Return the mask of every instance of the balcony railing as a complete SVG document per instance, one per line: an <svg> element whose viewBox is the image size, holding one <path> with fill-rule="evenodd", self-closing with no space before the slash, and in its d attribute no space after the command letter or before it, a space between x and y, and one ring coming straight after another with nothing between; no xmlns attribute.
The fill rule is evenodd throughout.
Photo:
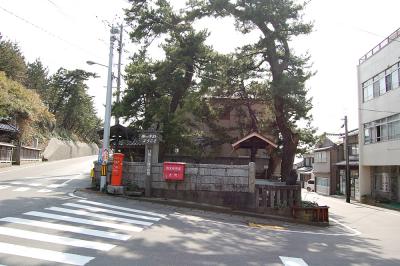
<svg viewBox="0 0 400 266"><path fill-rule="evenodd" d="M396 39L400 36L400 28L398 29L386 38L372 49L362 57L359 60L359 65L360 65L383 48Z"/></svg>

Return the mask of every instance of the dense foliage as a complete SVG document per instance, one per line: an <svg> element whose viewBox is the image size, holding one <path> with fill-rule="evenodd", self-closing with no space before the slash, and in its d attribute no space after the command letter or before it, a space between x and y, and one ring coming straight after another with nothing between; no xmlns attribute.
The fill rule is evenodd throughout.
<svg viewBox="0 0 400 266"><path fill-rule="evenodd" d="M299 4L292 0L240 0L235 1L221 0L192 0L187 2L186 7L176 12L168 0L133 0L130 9L126 10L127 20L132 28L130 36L133 41L143 46L141 52L136 54L127 69L128 88L122 103L116 110L128 120L133 118L133 126L145 128L155 121L164 127L164 136L171 147L178 144L180 140L191 139L196 135L193 125L189 123L198 119L209 124L215 121L215 111L204 100L205 96L213 96L242 99L246 103L250 120L246 125L248 131L258 131L262 128L268 127L276 129L273 133L279 140L280 149L273 154L271 163L281 161L282 180L289 178L296 152L303 151L306 145L314 141L314 129L310 126L311 118L309 112L312 108L311 99L307 98L307 91L305 84L312 74L309 69L309 56L297 56L290 47L291 40L296 36L310 33L313 25L302 21L302 11L305 4ZM207 30L197 31L192 27L194 22L205 17L229 17L234 17L236 30L245 35L256 30L260 35L259 40L254 43L238 47L235 53L228 54L219 54L205 44L209 35ZM250 103L256 101L265 102L265 110L273 113L271 121L261 121ZM146 49L154 42L160 43L166 58L155 60L150 57ZM299 128L299 122L306 123L307 127ZM214 125L217 132L218 125ZM190 118L186 121L188 113Z"/></svg>
<svg viewBox="0 0 400 266"><path fill-rule="evenodd" d="M34 91L27 89L20 83L7 78L5 72L0 72L0 117L13 117L16 121L21 132L22 141L29 141L33 137L37 137L44 138L47 134L49 129L53 128L55 121L54 116L49 112L41 100L39 95Z"/></svg>
<svg viewBox="0 0 400 266"><path fill-rule="evenodd" d="M26 63L24 58L17 44L0 38L0 118L15 121L20 129L22 141L30 141L32 137L47 138L52 136L84 141L98 141L97 131L102 121L96 115L92 97L87 94L88 86L84 83L95 74L76 69L71 71L61 68L54 74L50 76L47 69L39 59L31 63Z"/></svg>

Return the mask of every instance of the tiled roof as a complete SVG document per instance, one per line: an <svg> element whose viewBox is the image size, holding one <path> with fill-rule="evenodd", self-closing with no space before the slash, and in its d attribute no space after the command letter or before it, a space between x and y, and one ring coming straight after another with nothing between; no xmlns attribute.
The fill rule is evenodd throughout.
<svg viewBox="0 0 400 266"><path fill-rule="evenodd" d="M14 133L18 133L19 132L18 128L17 128L14 126L8 124L2 123L0 123L0 131L5 131Z"/></svg>

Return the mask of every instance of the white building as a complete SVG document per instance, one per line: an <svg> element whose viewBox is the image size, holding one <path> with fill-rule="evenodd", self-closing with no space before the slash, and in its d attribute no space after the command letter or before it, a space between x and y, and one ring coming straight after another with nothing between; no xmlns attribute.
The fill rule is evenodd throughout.
<svg viewBox="0 0 400 266"><path fill-rule="evenodd" d="M400 201L400 77L399 69L400 65L400 28L361 58L358 67L359 135L359 139L360 165L359 169L360 181L360 191L358 199L364 195L371 196L375 198L385 198L395 201Z"/></svg>

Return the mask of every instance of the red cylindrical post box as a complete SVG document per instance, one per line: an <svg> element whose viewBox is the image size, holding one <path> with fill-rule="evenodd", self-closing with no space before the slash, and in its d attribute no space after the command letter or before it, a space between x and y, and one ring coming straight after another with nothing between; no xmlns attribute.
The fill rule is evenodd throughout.
<svg viewBox="0 0 400 266"><path fill-rule="evenodd" d="M120 153L115 153L113 157L112 178L111 176L111 185L116 186L121 186L122 184L122 178L123 164L124 154Z"/></svg>

